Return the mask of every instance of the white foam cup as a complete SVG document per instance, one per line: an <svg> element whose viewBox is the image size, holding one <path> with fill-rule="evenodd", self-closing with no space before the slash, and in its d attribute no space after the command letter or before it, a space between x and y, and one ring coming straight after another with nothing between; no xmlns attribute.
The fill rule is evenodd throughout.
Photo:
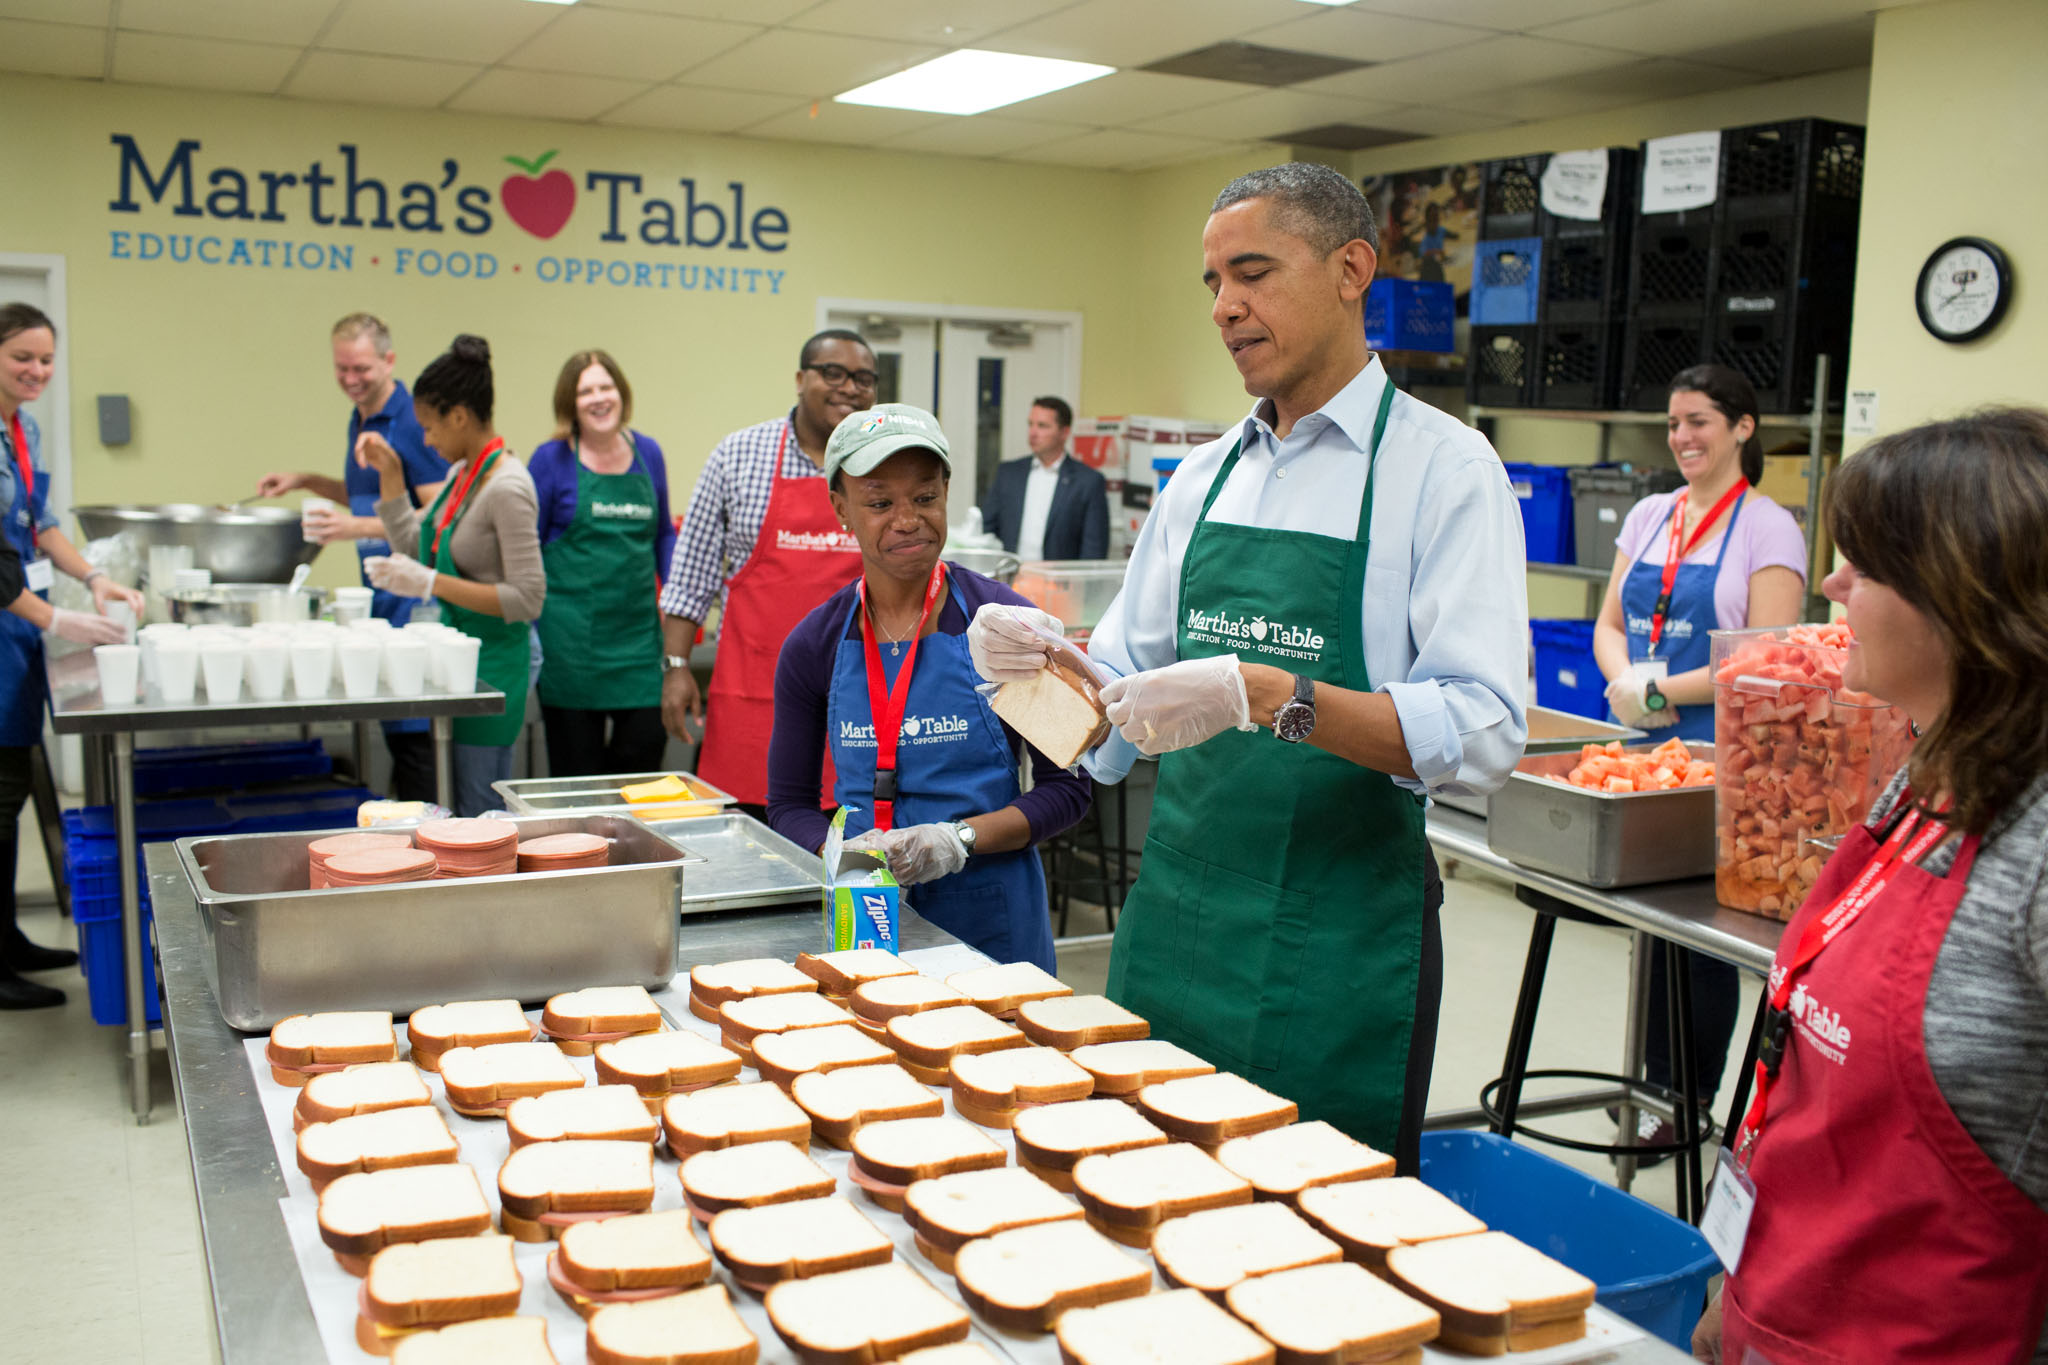
<svg viewBox="0 0 2048 1365"><path fill-rule="evenodd" d="M446 636L436 642L435 649L440 684L445 691L458 694L471 693L476 690L481 641L476 638L458 633L452 636Z"/></svg>
<svg viewBox="0 0 2048 1365"><path fill-rule="evenodd" d="M365 699L377 695L379 672L383 651L382 642L372 636L351 632L336 643L335 650L339 662L345 696L351 699Z"/></svg>
<svg viewBox="0 0 2048 1365"><path fill-rule="evenodd" d="M200 660L209 702L222 704L240 701L243 681L245 649L239 640L230 637L207 640L200 648Z"/></svg>
<svg viewBox="0 0 2048 1365"><path fill-rule="evenodd" d="M302 525L302 539L307 543L319 543L316 536L303 528L308 513L315 510L334 510L339 505L334 501L323 497L309 496L302 499L300 506Z"/></svg>
<svg viewBox="0 0 2048 1365"><path fill-rule="evenodd" d="M250 642L247 648L244 661L245 681L252 699L259 701L277 701L283 697L291 658L291 648L283 636L267 633L261 637Z"/></svg>
<svg viewBox="0 0 2048 1365"><path fill-rule="evenodd" d="M329 640L309 634L294 637L290 650L291 670L295 695L301 699L326 698L331 692L334 663L334 646Z"/></svg>
<svg viewBox="0 0 2048 1365"><path fill-rule="evenodd" d="M99 675L101 702L106 707L130 706L136 703L142 650L138 645L117 644L97 646L93 652Z"/></svg>
<svg viewBox="0 0 2048 1365"><path fill-rule="evenodd" d="M136 635L137 619L134 607L124 599L114 598L106 604L105 616L124 627L124 642L133 643Z"/></svg>
<svg viewBox="0 0 2048 1365"><path fill-rule="evenodd" d="M201 652L197 645L188 639L159 639L154 648L158 688L163 701L172 704L190 704L195 698Z"/></svg>
<svg viewBox="0 0 2048 1365"><path fill-rule="evenodd" d="M426 691L426 674L432 650L424 643L406 638L392 638L384 646L384 673L392 694L400 696L416 696Z"/></svg>

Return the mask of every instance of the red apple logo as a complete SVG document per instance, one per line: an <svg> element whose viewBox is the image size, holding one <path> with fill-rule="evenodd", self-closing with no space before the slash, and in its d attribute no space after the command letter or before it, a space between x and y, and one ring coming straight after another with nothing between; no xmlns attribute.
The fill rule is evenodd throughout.
<svg viewBox="0 0 2048 1365"><path fill-rule="evenodd" d="M555 236L567 222L574 208L575 186L572 177L560 168L541 174L547 163L557 155L557 150L552 150L531 161L508 155L503 159L527 173L508 177L501 184L500 197L507 214L515 224L534 236L544 240Z"/></svg>

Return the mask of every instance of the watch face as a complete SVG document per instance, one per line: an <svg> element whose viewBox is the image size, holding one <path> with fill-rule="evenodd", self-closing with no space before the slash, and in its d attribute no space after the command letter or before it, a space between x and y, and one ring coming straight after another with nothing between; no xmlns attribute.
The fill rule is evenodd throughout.
<svg viewBox="0 0 2048 1365"><path fill-rule="evenodd" d="M1313 730L1315 721L1315 711L1313 707L1298 701L1289 700L1275 713L1274 728L1276 735L1285 741L1298 743L1306 739Z"/></svg>
<svg viewBox="0 0 2048 1365"><path fill-rule="evenodd" d="M1958 238L1939 247L1924 265L1917 284L1915 307L1924 326L1933 335L1945 341L1957 342L1972 339L1990 330L2001 317L2009 298L2008 266L2002 252L1992 243L1976 238Z"/></svg>

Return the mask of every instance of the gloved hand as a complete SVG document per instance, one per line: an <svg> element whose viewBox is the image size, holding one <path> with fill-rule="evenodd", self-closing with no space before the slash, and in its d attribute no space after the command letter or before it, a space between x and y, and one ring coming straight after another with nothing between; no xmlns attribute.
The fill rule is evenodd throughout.
<svg viewBox="0 0 2048 1365"><path fill-rule="evenodd" d="M315 508L306 509L302 514L302 525L304 533L313 537L323 546L337 539L348 538L349 524L352 520L351 514L344 508Z"/></svg>
<svg viewBox="0 0 2048 1365"><path fill-rule="evenodd" d="M121 624L105 616L54 607L51 623L47 628L49 633L69 641L86 645L119 644L126 639L126 630Z"/></svg>
<svg viewBox="0 0 2048 1365"><path fill-rule="evenodd" d="M887 831L880 836L882 850L886 853L891 873L900 885L909 886L938 879L962 870L968 855L951 823L927 823Z"/></svg>
<svg viewBox="0 0 2048 1365"><path fill-rule="evenodd" d="M406 597L425 598L433 594L436 571L409 556L395 553L387 556L371 556L364 559L363 564L372 586Z"/></svg>
<svg viewBox="0 0 2048 1365"><path fill-rule="evenodd" d="M971 662L976 672L987 682L1028 681L1046 666L1049 643L1029 627L1036 625L1063 636L1064 624L1056 617L1037 609L990 602L978 609L967 630Z"/></svg>
<svg viewBox="0 0 2048 1365"><path fill-rule="evenodd" d="M1231 654L1183 661L1113 680L1101 692L1108 720L1147 757L1198 745L1229 728L1252 731L1245 686L1237 655Z"/></svg>
<svg viewBox="0 0 2048 1365"><path fill-rule="evenodd" d="M139 620L145 609L144 598L140 592L116 582L103 572L96 571L88 576L87 586L93 597L96 610L104 616L109 599L127 603Z"/></svg>
<svg viewBox="0 0 2048 1365"><path fill-rule="evenodd" d="M1654 712L1648 709L1646 693L1647 678L1631 672L1624 674L1610 682L1605 693L1608 702L1621 724L1633 728L1649 730L1667 728L1676 724L1678 720L1676 708L1668 704L1662 710Z"/></svg>

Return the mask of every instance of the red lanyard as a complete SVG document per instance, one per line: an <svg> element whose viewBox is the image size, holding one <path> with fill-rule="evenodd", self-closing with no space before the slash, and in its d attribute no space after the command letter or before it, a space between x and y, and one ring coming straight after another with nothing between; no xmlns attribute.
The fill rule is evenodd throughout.
<svg viewBox="0 0 2048 1365"><path fill-rule="evenodd" d="M8 416L10 436L23 494L24 505L33 512L34 472L18 410Z"/></svg>
<svg viewBox="0 0 2048 1365"><path fill-rule="evenodd" d="M1662 571L1659 595L1654 606L1650 626L1648 652L1654 658L1669 609L1677 572L1681 563L1701 541L1707 532L1747 489L1747 483L1739 479L1709 511L1682 545L1684 511L1690 495L1682 492L1672 506L1667 556Z"/></svg>
<svg viewBox="0 0 2048 1365"><path fill-rule="evenodd" d="M886 688L876 629L867 609L864 575L858 582L857 593L860 603L870 708L877 748L874 784L874 829L885 832L893 828L893 809L897 788L897 748L919 644L931 613L942 592L945 579L944 562L936 564L927 587L916 633L909 642L909 651L898 672L893 689Z"/></svg>
<svg viewBox="0 0 2048 1365"><path fill-rule="evenodd" d="M1916 864L1945 839L1950 831L1945 820L1924 818L1912 805L1911 790L1906 788L1899 799L1905 814L1869 862L1829 907L1807 921L1795 950L1771 994L1754 1078L1755 1093L1738 1138L1736 1159L1746 1166L1765 1121L1769 1092L1776 1080L1789 1036L1792 1019L1788 1009L1797 976L1829 945L1858 920L1863 912L1886 891L1903 866Z"/></svg>
<svg viewBox="0 0 2048 1365"><path fill-rule="evenodd" d="M442 511L436 523L429 553L438 560L443 533L457 517L473 486L504 447L504 438L494 437L479 453L462 475L452 493L442 505Z"/></svg>

